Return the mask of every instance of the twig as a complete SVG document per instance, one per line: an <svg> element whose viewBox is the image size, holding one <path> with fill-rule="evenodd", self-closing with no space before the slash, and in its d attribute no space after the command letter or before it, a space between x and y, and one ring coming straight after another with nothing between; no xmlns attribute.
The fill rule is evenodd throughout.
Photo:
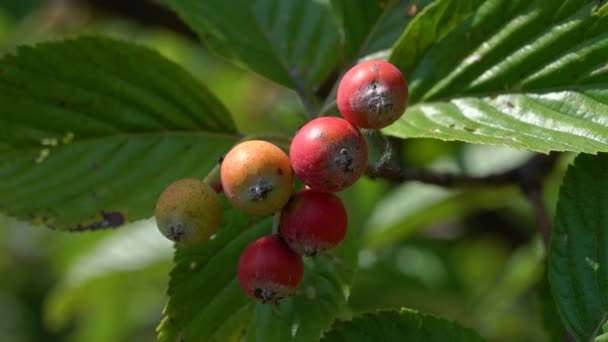
<svg viewBox="0 0 608 342"><path fill-rule="evenodd" d="M550 244L552 227L550 218L545 207L541 194L541 188L536 190L525 193L528 200L534 208L536 220L538 227L543 239L544 244L547 250L548 250Z"/></svg>
<svg viewBox="0 0 608 342"><path fill-rule="evenodd" d="M546 247L548 248L551 234L551 222L543 203L541 195L543 178L552 170L558 156L557 152L548 155L540 154L535 155L522 165L502 173L493 174L485 176L474 176L435 172L427 169L405 168L398 168L384 164L369 166L365 174L373 179L378 178L386 179L394 183L400 183L408 181L415 181L450 188L461 188L518 185L523 193L530 202L534 208L539 229Z"/></svg>
<svg viewBox="0 0 608 342"><path fill-rule="evenodd" d="M281 212L279 211L273 215L272 232L273 235L275 235L279 234L279 231L281 219Z"/></svg>
<svg viewBox="0 0 608 342"><path fill-rule="evenodd" d="M553 167L557 154L553 153L548 155L538 154L521 166L502 173L492 174L484 176L475 176L436 172L431 170L418 168L398 168L384 164L369 166L366 171L366 175L373 179L380 178L388 180L395 183L400 183L408 181L414 181L452 188L491 186L520 185L526 193L528 188L533 188Z"/></svg>

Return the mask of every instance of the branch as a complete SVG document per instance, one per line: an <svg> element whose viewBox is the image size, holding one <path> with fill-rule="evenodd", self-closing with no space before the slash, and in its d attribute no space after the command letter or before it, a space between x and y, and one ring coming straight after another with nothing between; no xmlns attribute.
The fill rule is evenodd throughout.
<svg viewBox="0 0 608 342"><path fill-rule="evenodd" d="M548 248L551 234L551 222L542 200L542 182L544 178L553 168L559 155L553 152L548 155L540 154L535 155L522 165L502 173L493 174L485 176L474 176L435 172L427 169L413 168L403 168L393 167L386 164L367 166L366 175L373 179L381 178L396 183L415 181L450 188L464 188L517 185L534 208L538 226L546 247Z"/></svg>
<svg viewBox="0 0 608 342"><path fill-rule="evenodd" d="M552 168L558 154L552 153L548 155L538 154L521 166L502 173L492 174L485 176L475 176L436 172L427 169L415 168L396 168L388 165L368 166L365 174L372 179L382 178L390 181L394 183L401 183L409 181L415 181L450 188L460 188L494 186L521 185L523 192L528 192L530 188L534 188Z"/></svg>

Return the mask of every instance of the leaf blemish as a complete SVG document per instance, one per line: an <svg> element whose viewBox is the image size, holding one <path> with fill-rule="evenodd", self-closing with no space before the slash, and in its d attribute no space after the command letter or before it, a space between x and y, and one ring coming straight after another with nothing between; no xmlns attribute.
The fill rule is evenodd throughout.
<svg viewBox="0 0 608 342"><path fill-rule="evenodd" d="M40 150L38 156L34 159L34 163L36 164L40 164L46 160L49 156L51 151L49 148L44 148Z"/></svg>
<svg viewBox="0 0 608 342"><path fill-rule="evenodd" d="M597 272L600 266L600 264L594 260L588 257L585 258L585 259L594 272Z"/></svg>
<svg viewBox="0 0 608 342"><path fill-rule="evenodd" d="M61 139L61 142L64 144L68 144L72 142L74 139L74 133L70 131L68 131L65 136L64 135Z"/></svg>
<svg viewBox="0 0 608 342"><path fill-rule="evenodd" d="M53 147L58 145L59 143L58 139L54 138L45 138L41 139L41 145L44 146L49 146Z"/></svg>
<svg viewBox="0 0 608 342"><path fill-rule="evenodd" d="M102 211L101 214L102 220L94 222L90 224L79 224L75 227L67 229L70 231L77 231L94 230L106 228L114 228L118 227L122 225L126 222L126 218L124 214L118 211L114 212L110 212L106 213Z"/></svg>

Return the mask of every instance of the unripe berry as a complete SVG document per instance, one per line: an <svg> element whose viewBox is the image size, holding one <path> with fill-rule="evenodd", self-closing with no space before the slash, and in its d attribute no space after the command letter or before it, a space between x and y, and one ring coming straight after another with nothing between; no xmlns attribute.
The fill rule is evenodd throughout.
<svg viewBox="0 0 608 342"><path fill-rule="evenodd" d="M303 262L301 257L289 249L287 245L276 235L271 235L260 238L249 244L243 252L239 260L238 269L238 278L241 286L250 297L262 303L275 303L293 294L303 278L304 267Z"/></svg>
<svg viewBox="0 0 608 342"><path fill-rule="evenodd" d="M221 165L221 181L224 192L229 200L234 206L247 213L259 215L267 215L278 211L286 204L293 190L293 174L289 158L280 148L268 142L257 140L252 140L238 144L224 158Z"/></svg>
<svg viewBox="0 0 608 342"><path fill-rule="evenodd" d="M182 179L174 182L164 190L158 199L155 210L155 216L158 228L167 238L185 245L190 246L206 241L215 233L220 222L221 214L221 206L219 198L213 189L206 183L196 179Z"/></svg>
<svg viewBox="0 0 608 342"><path fill-rule="evenodd" d="M319 255L337 246L344 238L347 228L347 213L339 197L332 193L320 192L308 189L304 189L293 195L289 202L282 210L280 225L280 232L287 245L295 252L301 255L312 256Z"/></svg>
<svg viewBox="0 0 608 342"><path fill-rule="evenodd" d="M293 168L298 177L307 185L314 190L335 192L347 188L360 178L365 170L367 162L367 144L358 129L343 119L334 117L320 117L309 122L298 131L291 144L290 151L290 157Z"/></svg>
<svg viewBox="0 0 608 342"><path fill-rule="evenodd" d="M356 65L349 70L342 78L337 91L337 105L344 118L354 125L360 127L377 129L386 127L400 118L405 110L409 96L407 83L400 70L390 63L380 60L369 60Z"/></svg>

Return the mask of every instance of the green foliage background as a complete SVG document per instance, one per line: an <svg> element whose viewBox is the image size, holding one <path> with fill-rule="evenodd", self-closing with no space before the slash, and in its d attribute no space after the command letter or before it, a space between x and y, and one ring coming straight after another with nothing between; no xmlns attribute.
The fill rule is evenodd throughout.
<svg viewBox="0 0 608 342"><path fill-rule="evenodd" d="M166 0L162 2L192 28L198 39L87 7L31 0L0 5L0 341L148 341L156 339L300 341L323 340L375 340L379 336L407 336L412 340L465 340L522 341L561 341L566 326L578 340L601 339L608 310L606 265L607 155L580 155L569 169L576 153L608 152L608 6L585 0L554 0L322 1L239 0L227 7L225 1ZM567 151L544 181L542 198L556 224L554 240L548 256L538 234L532 208L516 186L450 189L410 182L397 185L365 178L341 195L349 211L349 233L343 245L330 255L306 261L306 278L295 296L276 308L254 304L240 291L233 266L246 243L270 231L270 219L251 218L225 206L223 226L213 241L196 249L175 248L158 233L150 214L157 195L172 180L187 176L203 178L232 144L246 136L262 135L281 145L313 114L335 115L333 82L351 64L372 54L387 59L402 69L410 84L410 105L402 120L382 132L403 140L393 155L406 166L480 177L519 167L536 152ZM370 134L373 162L379 159L385 142ZM96 230L71 235L60 230ZM34 47L16 47L50 40ZM45 224L57 232L33 226Z"/></svg>

